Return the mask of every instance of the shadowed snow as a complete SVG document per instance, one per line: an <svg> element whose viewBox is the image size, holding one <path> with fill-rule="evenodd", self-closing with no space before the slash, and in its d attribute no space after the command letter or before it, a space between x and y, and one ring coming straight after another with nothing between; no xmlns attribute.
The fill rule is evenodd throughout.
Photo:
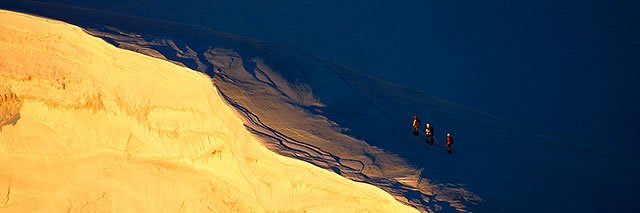
<svg viewBox="0 0 640 213"><path fill-rule="evenodd" d="M613 153L606 153L520 128L502 119L374 78L359 73L304 52L226 33L215 32L205 28L131 17L123 15L50 4L28 3L5 4L4 6L66 21L82 26L90 33L120 47L170 61L206 73L215 79L215 85L228 103L243 117L246 128L261 138L264 145L280 154L300 159L354 180L373 184L387 191L398 199L423 211L437 211L460 210L515 212L554 211L624 211L634 206L635 192L640 189L638 164L619 158ZM415 114L434 125L437 143L432 146L426 144L423 137L409 135L411 118ZM443 147L443 136L446 131L454 132L454 154L448 155ZM603 199L602 195L612 196Z"/></svg>

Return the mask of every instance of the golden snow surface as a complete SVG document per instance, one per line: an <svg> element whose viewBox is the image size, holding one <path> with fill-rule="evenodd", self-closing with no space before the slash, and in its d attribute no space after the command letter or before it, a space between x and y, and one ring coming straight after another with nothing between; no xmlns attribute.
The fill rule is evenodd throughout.
<svg viewBox="0 0 640 213"><path fill-rule="evenodd" d="M226 212L301 212L305 211L328 212L407 212L416 210L397 201L389 194L371 185L348 180L336 174L299 160L281 156L269 151L245 128L239 116L221 97L208 76L172 63L115 47L84 32L81 28L61 22L8 11L0 10L0 212L56 212L61 211L84 212L198 212L203 211Z"/></svg>

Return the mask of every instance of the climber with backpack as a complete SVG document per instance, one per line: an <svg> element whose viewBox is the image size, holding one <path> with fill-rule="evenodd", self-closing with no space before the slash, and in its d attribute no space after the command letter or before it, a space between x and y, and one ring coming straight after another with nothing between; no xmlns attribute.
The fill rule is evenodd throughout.
<svg viewBox="0 0 640 213"><path fill-rule="evenodd" d="M433 128L430 124L431 123L427 123L426 125L425 132L426 138L426 142L431 145L435 144L434 143Z"/></svg>
<svg viewBox="0 0 640 213"><path fill-rule="evenodd" d="M413 134L417 136L418 134L419 136L419 131L420 121L416 115L414 115L413 118L412 126Z"/></svg>

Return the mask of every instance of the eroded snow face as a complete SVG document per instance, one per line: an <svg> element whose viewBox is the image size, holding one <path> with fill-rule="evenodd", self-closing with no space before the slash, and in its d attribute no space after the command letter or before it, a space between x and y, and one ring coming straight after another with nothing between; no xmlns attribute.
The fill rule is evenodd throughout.
<svg viewBox="0 0 640 213"><path fill-rule="evenodd" d="M5 125L14 125L20 117L19 110L22 104L21 100L17 96L7 85L2 84L0 87L0 128Z"/></svg>
<svg viewBox="0 0 640 213"><path fill-rule="evenodd" d="M0 96L0 117L4 125L0 129L0 196L0 209L11 211L134 211L139 212L190 211L229 211L252 212L275 211L381 211L394 212L415 210L397 201L389 194L371 185L354 182L304 162L274 154L264 147L246 130L237 114L226 104L207 76L171 63L114 47L97 38L87 35L82 29L64 23L6 11L0 11Z"/></svg>
<svg viewBox="0 0 640 213"><path fill-rule="evenodd" d="M416 147L407 147L406 138L398 137L398 125L392 128L396 119L401 118L398 113L407 112L407 100L395 96L406 94L406 90L370 77L359 75L333 63L318 59L302 52L249 40L229 34L212 32L191 32L195 35L207 34L203 37L158 37L147 34L141 35L110 27L88 28L90 34L104 39L117 46L195 69L214 77L216 86L225 100L233 106L244 119L245 126L271 150L282 155L302 160L353 180L372 184L390 193L400 201L424 211L467 211L482 199L461 184L445 181L433 182L403 157L386 150L390 148L410 149L414 152L422 152ZM365 141L352 136L349 125L343 126L332 120L336 118L329 116L337 112L342 117L354 118L367 126L367 134L381 136L374 140ZM414 99L448 108L450 106L429 96L418 96L410 99ZM393 146L377 147L381 141L388 142ZM183 32L189 31L178 28L169 30ZM381 115L381 109L388 112ZM323 98L318 98L317 94L321 94Z"/></svg>

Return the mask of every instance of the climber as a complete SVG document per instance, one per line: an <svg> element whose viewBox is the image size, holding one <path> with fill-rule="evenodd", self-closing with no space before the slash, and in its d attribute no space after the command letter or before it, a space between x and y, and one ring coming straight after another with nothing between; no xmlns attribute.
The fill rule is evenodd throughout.
<svg viewBox="0 0 640 213"><path fill-rule="evenodd" d="M433 128L428 122L426 125L425 132L426 138L426 142L430 144L431 145L433 145L434 141L433 132Z"/></svg>
<svg viewBox="0 0 640 213"><path fill-rule="evenodd" d="M446 141L447 149L448 153L452 153L452 147L453 139L450 132L447 132L446 135Z"/></svg>
<svg viewBox="0 0 640 213"><path fill-rule="evenodd" d="M414 115L413 118L412 128L413 130L413 134L417 136L418 134L419 136L419 131L420 121L417 117L417 116Z"/></svg>

